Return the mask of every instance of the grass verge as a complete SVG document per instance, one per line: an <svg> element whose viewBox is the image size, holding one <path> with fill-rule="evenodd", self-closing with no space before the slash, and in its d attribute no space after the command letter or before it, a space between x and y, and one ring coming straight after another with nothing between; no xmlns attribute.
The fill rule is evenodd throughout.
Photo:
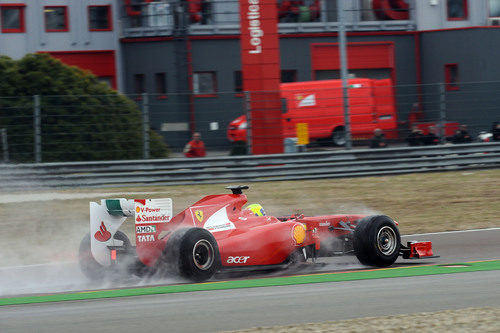
<svg viewBox="0 0 500 333"><path fill-rule="evenodd" d="M328 273L252 279L238 280L192 284L183 284L162 286L105 290L30 296L0 298L0 305L9 305L66 301L135 296L186 292L265 287L304 284L349 281L373 279L416 276L459 273L481 271L500 270L500 260L473 262L450 265L431 265L412 267L404 267L370 270L355 271L338 273Z"/></svg>

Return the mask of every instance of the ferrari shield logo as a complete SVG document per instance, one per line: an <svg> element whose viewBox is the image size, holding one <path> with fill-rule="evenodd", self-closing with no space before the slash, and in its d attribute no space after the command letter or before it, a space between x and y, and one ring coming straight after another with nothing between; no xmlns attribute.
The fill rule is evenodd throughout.
<svg viewBox="0 0 500 333"><path fill-rule="evenodd" d="M199 210L196 210L195 213L195 215L199 222L202 222L203 221L203 217L204 217L203 211Z"/></svg>

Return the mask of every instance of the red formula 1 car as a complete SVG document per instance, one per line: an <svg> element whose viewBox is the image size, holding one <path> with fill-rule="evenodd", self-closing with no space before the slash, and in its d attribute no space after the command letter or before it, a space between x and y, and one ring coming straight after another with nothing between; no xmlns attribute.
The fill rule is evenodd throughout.
<svg viewBox="0 0 500 333"><path fill-rule="evenodd" d="M306 217L299 215L283 217L266 216L261 212L244 209L247 199L242 192L248 186L228 186L233 194L209 195L172 217L172 199L129 200L125 199L102 200L101 204L90 202L90 232L81 242L79 256L81 269L85 275L92 279L102 279L108 274L126 271L141 276L156 274L174 274L195 282L207 280L220 270L244 268L248 269L278 266L311 260L315 261L317 257L354 254L362 264L378 267L391 266L400 255L407 259L433 257L431 242L409 242L406 246L402 245L396 222L384 215L367 216L363 215L337 215ZM117 230L129 215L134 217L136 245L135 250L125 233Z"/></svg>

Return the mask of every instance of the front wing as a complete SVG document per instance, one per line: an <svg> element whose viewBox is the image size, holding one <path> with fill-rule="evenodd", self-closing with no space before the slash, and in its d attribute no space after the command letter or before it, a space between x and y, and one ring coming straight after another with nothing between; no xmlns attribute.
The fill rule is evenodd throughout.
<svg viewBox="0 0 500 333"><path fill-rule="evenodd" d="M411 241L406 243L408 245L401 245L400 253L404 259L416 259L433 258L437 258L440 256L434 256L432 248L432 243L429 241Z"/></svg>

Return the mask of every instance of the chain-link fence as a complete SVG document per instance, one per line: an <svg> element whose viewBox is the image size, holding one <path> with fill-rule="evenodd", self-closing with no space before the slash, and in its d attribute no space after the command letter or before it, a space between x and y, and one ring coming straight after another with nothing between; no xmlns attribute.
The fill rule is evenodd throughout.
<svg viewBox="0 0 500 333"><path fill-rule="evenodd" d="M93 160L136 159L154 157L167 157L167 149L157 135L151 140L149 128L144 128L145 121L135 103L118 94L106 96L46 96L12 97L0 98L0 128L2 128L2 145L3 159L15 162L87 161ZM150 149L151 141L155 142L155 146Z"/></svg>
<svg viewBox="0 0 500 333"><path fill-rule="evenodd" d="M481 132L491 132L493 123L500 120L500 112L498 105L500 98L495 92L500 88L500 82L462 83L458 87L443 83L422 85L408 85L390 86L387 80L353 79L349 81L348 93L350 127L353 147L359 147L418 146L457 143L478 142ZM344 114L342 98L342 90L338 81L313 81L309 82L282 84L281 93L283 107L281 119L268 119L271 123L280 124L284 138L300 138L301 125L305 125L308 131L306 141L309 150L346 146ZM273 130L265 122L247 121L241 118L231 124L228 131L230 139L247 141L250 145L255 126L268 126L268 130ZM252 111L252 95L247 96L248 110ZM301 151L300 147L291 147L291 151ZM252 117L252 113L247 111L247 118ZM288 140L293 144L298 140ZM285 142L285 150L290 149ZM381 137L377 141L376 134Z"/></svg>
<svg viewBox="0 0 500 333"><path fill-rule="evenodd" d="M327 86L312 88L302 83L291 83L287 89L283 84L280 92L282 109L267 118L268 111L276 111L276 101L252 103L252 93L216 93L202 96L177 94L160 95L156 94L130 95L128 99L121 95L95 96L24 96L0 98L0 160L4 162L37 162L106 160L180 157L184 146L190 139L193 132L200 132L209 156L250 153L255 150L253 132L263 136L282 132L283 140L265 143L278 145L284 151L343 149L345 132L341 88ZM377 85L378 80L358 79L349 86L349 109L353 147L370 147L375 129L381 129L387 146L426 145L426 141L408 141L412 126L416 125L425 137L431 130L439 138L431 144L451 143L459 125L465 125L473 142L482 131L490 132L494 121L500 121L500 95L496 93L500 88L500 82L464 83L453 87L443 84L393 86ZM297 130L300 126L299 145L305 134L309 142L306 146L296 146Z"/></svg>

